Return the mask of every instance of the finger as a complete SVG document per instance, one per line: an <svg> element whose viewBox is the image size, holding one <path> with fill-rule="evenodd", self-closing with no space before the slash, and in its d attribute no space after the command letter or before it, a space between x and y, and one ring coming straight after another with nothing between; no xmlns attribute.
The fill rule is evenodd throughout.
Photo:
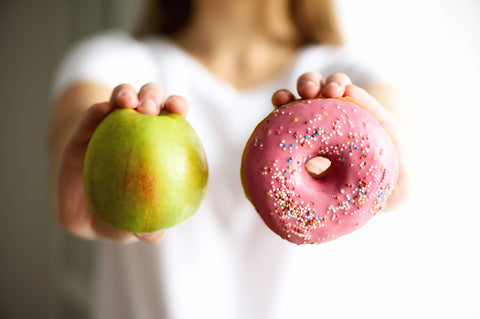
<svg viewBox="0 0 480 319"><path fill-rule="evenodd" d="M132 243L138 241L138 238L130 232L124 231L116 228L104 222L92 211L90 215L90 220L89 224L94 233L94 238L104 238L115 242L124 243Z"/></svg>
<svg viewBox="0 0 480 319"><path fill-rule="evenodd" d="M164 90L159 84L151 82L146 84L142 86L138 94L138 98L139 102L137 109L140 113L152 115L158 115L160 112L164 97Z"/></svg>
<svg viewBox="0 0 480 319"><path fill-rule="evenodd" d="M134 108L138 106L138 102L137 93L133 86L129 84L121 84L114 88L112 93L111 100L110 100L115 106L123 108Z"/></svg>
<svg viewBox="0 0 480 319"><path fill-rule="evenodd" d="M163 230L161 231L160 231L149 233L139 233L133 234L140 240L149 243L154 244L160 242L164 237L166 232Z"/></svg>
<svg viewBox="0 0 480 319"><path fill-rule="evenodd" d="M280 89L282 90L278 90L272 95L272 99L271 99L273 106L278 107L286 104L295 100L295 95L294 97L293 93L288 90L284 89Z"/></svg>
<svg viewBox="0 0 480 319"><path fill-rule="evenodd" d="M344 97L350 97L359 104L379 121L383 125L391 125L391 123L397 123L398 121L390 111L389 111L379 102L365 90L355 85L351 84L345 87Z"/></svg>
<svg viewBox="0 0 480 319"><path fill-rule="evenodd" d="M407 149L400 124L397 118L387 109L364 89L354 85L347 85L345 89L345 96L351 97L356 102L362 106L365 110L375 117L382 127L386 130L394 145L399 159L399 176L396 187L393 191L387 202L387 210L398 205L408 197L409 188L411 188L411 184L410 182L411 176L408 170L409 163L408 152L404 151Z"/></svg>
<svg viewBox="0 0 480 319"><path fill-rule="evenodd" d="M320 74L316 72L310 72L302 74L298 79L297 82L297 91L301 98L312 98L316 97L320 94L322 86L322 78Z"/></svg>
<svg viewBox="0 0 480 319"><path fill-rule="evenodd" d="M328 98L342 97L344 94L346 85L352 84L350 78L344 73L334 73L328 77L324 86L322 90L322 96Z"/></svg>
<svg viewBox="0 0 480 319"><path fill-rule="evenodd" d="M318 156L312 158L306 162L305 167L305 168L310 175L311 176L316 179L320 179L325 177L327 176L330 170L331 166L331 161L324 157Z"/></svg>
<svg viewBox="0 0 480 319"><path fill-rule="evenodd" d="M77 143L87 143L102 120L111 112L116 108L112 103L108 102L103 103L99 103L92 106L86 111L81 119L77 128L75 132L72 137L72 142Z"/></svg>
<svg viewBox="0 0 480 319"><path fill-rule="evenodd" d="M341 86L345 86L353 83L347 74L339 72L331 75L327 78L326 83L327 84L331 82L335 82L339 84Z"/></svg>
<svg viewBox="0 0 480 319"><path fill-rule="evenodd" d="M169 112L179 114L185 117L188 111L188 105L187 101L184 97L177 95L173 95L168 97L165 101L164 106L165 110Z"/></svg>

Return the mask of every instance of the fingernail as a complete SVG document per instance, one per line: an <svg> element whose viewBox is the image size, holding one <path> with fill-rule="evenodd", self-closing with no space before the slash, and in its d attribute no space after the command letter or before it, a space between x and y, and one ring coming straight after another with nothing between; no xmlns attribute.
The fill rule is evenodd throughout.
<svg viewBox="0 0 480 319"><path fill-rule="evenodd" d="M123 90L124 91L120 91L118 94L119 97L131 96L131 93L129 91Z"/></svg>
<svg viewBox="0 0 480 319"><path fill-rule="evenodd" d="M323 93L327 91L327 89L332 88L335 90L340 87L340 85L336 82L329 82L327 85L326 84L322 90L322 94ZM333 91L335 92L337 91ZM330 92L329 94L331 94Z"/></svg>
<svg viewBox="0 0 480 319"><path fill-rule="evenodd" d="M123 104L127 104L124 106L134 107L135 105L135 96L129 91L122 91L118 93L117 98L117 99L121 99L123 100Z"/></svg>
<svg viewBox="0 0 480 319"><path fill-rule="evenodd" d="M143 101L141 105L142 111L148 114L157 114L159 110L159 106L151 99L147 99Z"/></svg>
<svg viewBox="0 0 480 319"><path fill-rule="evenodd" d="M313 87L319 85L315 82L310 80L306 80L308 81L303 82L300 88L302 90L309 86Z"/></svg>

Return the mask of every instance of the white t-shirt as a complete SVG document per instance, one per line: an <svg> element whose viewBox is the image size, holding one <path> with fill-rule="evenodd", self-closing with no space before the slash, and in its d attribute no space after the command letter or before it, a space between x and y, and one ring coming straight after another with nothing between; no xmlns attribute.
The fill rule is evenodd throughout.
<svg viewBox="0 0 480 319"><path fill-rule="evenodd" d="M273 109L270 100L272 93L279 88L295 89L295 82L299 75L308 71L317 71L326 76L334 72L346 72L355 83L361 85L377 80L377 76L344 50L326 46L314 46L303 49L278 77L254 89L238 90L217 78L186 52L167 39L157 37L139 41L121 32L107 32L82 41L69 52L58 70L53 89L54 96L73 83L88 80L102 83L113 87L121 83L130 83L137 87L154 80L164 86L166 94L179 94L186 97L190 106L187 118L198 134L205 149L209 165L209 182L207 195L200 209L192 218L168 231L164 240L156 245L141 243L126 245L104 242L97 243L94 317L103 319L140 318L260 318L314 318L345 312L342 306L343 293L340 288L351 275L343 268L342 274L337 273L339 264L347 261L341 256L359 247L353 245L336 247L331 243L307 247L294 245L283 240L267 228L244 195L239 176L241 157L244 145L257 123Z"/></svg>

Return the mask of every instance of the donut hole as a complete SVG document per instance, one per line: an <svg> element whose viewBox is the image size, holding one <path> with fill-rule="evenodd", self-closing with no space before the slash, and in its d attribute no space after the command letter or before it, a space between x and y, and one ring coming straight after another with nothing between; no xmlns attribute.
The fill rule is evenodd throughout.
<svg viewBox="0 0 480 319"><path fill-rule="evenodd" d="M306 171L310 174L309 175L316 179L322 179L326 177L330 172L331 168L331 161L327 158L320 156L312 158L306 162L305 167Z"/></svg>

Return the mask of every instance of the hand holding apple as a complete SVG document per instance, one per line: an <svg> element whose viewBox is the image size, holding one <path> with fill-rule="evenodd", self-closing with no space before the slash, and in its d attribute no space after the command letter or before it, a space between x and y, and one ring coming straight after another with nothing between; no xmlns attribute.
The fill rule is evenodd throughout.
<svg viewBox="0 0 480 319"><path fill-rule="evenodd" d="M170 96L164 101L163 88L153 83L149 83L142 87L138 93L132 86L125 84L119 85L114 89L109 102L99 103L93 105L86 110L76 128L64 148L59 170L58 187L58 218L63 227L73 233L86 238L107 238L114 241L129 242L140 239L146 242L154 243L160 241L164 234L164 231L145 233L133 233L121 230L105 223L93 212L85 194L83 181L84 177L83 167L86 151L91 138L99 124L112 112L118 108L125 108L134 109L138 113L153 115L158 115L162 108L166 111L184 116L187 111L187 104L184 98L177 96Z"/></svg>
<svg viewBox="0 0 480 319"><path fill-rule="evenodd" d="M208 170L206 158L199 139L193 129L181 115L164 111L157 115L146 115L131 109L117 109L108 115L97 128L91 139L86 153L84 167L84 184L87 197L96 214L106 223L120 229L135 233L147 233L172 227L192 216L198 208L206 192Z"/></svg>

